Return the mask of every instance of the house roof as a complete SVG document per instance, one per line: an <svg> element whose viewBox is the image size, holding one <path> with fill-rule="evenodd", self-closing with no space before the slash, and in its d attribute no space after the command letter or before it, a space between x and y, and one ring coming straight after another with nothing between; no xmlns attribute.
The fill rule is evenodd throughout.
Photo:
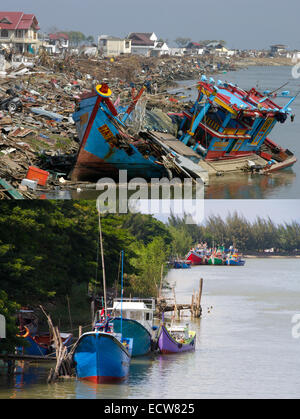
<svg viewBox="0 0 300 419"><path fill-rule="evenodd" d="M152 33L130 33L128 36L129 40L130 38L132 42L132 46L154 46L154 41L150 40Z"/></svg>
<svg viewBox="0 0 300 419"><path fill-rule="evenodd" d="M49 34L49 39L54 40L58 40L63 39L68 40L69 38L67 34L63 33L57 33L53 34Z"/></svg>
<svg viewBox="0 0 300 419"><path fill-rule="evenodd" d="M22 12L12 12L0 11L0 29L16 30L17 29L29 29L33 26L36 30L40 29L38 23L38 22L34 14L25 14Z"/></svg>
<svg viewBox="0 0 300 419"><path fill-rule="evenodd" d="M187 48L203 48L204 46L203 44L195 42L189 42L187 46Z"/></svg>

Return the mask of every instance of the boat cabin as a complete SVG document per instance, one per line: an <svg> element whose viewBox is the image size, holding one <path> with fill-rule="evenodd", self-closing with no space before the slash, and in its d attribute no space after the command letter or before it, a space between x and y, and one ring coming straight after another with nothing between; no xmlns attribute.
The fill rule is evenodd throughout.
<svg viewBox="0 0 300 419"><path fill-rule="evenodd" d="M125 298L121 303L121 299L114 299L113 303L113 307L108 309L108 313L111 318L117 317L121 317L121 315L123 319L128 319L135 320L142 324L149 332L152 332L152 329L154 321L155 301L153 298L147 299L127 299ZM103 317L103 310L101 311L97 311L95 319L95 324L105 323L105 319Z"/></svg>

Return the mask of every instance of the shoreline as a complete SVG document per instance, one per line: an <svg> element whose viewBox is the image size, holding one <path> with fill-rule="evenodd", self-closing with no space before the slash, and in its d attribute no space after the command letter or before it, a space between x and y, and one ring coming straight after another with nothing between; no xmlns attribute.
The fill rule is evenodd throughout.
<svg viewBox="0 0 300 419"><path fill-rule="evenodd" d="M294 259L300 259L300 255L267 255L263 254L265 255L243 255L244 258L249 259L267 259L271 258L276 259L287 259L285 258Z"/></svg>

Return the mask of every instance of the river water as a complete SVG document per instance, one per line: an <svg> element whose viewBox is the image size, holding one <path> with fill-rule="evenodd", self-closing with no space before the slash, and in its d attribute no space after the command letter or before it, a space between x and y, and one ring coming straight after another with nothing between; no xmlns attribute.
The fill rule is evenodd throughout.
<svg viewBox="0 0 300 419"><path fill-rule="evenodd" d="M167 278L170 285L175 286L177 303L190 302L193 289L198 290L200 277L204 279L202 302L203 311L201 319L192 322L188 315L181 320L189 323L197 334L196 352L173 355L158 355L132 360L129 377L125 383L117 385L94 385L74 379L67 380L53 384L45 384L51 365L39 364L19 369L19 373L9 380L5 375L0 375L0 398L64 398L73 399L86 398L159 399L172 398L177 399L200 398L300 398L300 359L299 354L300 338L293 337L292 330L293 326L292 319L295 314L300 313L300 259L290 259L247 259L245 267L207 266L192 267L188 270L170 270Z"/></svg>

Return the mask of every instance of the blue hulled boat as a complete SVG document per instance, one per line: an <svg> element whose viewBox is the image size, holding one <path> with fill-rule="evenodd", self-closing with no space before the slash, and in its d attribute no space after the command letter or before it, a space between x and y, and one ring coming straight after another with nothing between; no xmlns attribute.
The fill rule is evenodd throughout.
<svg viewBox="0 0 300 419"><path fill-rule="evenodd" d="M118 335L114 333L92 331L83 334L79 339L74 350L73 359L75 366L77 378L91 381L95 383L103 383L118 382L124 380L128 375L129 371L132 347L132 339L122 338Z"/></svg>
<svg viewBox="0 0 300 419"><path fill-rule="evenodd" d="M111 91L107 85L103 84L96 87L95 91L82 97L79 103L79 108L73 115L80 141L80 148L77 159L76 165L72 174L72 179L77 180L83 180L90 179L94 177L98 180L100 175L118 176L119 170L129 170L129 177L138 177L140 176L148 178L166 176L166 171L163 165L157 161L158 157L157 153L148 146L148 151L143 155L139 150L140 142L144 148L145 144L142 140L137 141L129 136L126 132L124 121L126 117L118 118L118 113L110 99ZM129 115L143 91L143 88L133 101L132 106L129 106L126 115Z"/></svg>
<svg viewBox="0 0 300 419"><path fill-rule="evenodd" d="M173 263L173 268L176 269L187 269L191 268L191 262L187 260L175 260Z"/></svg>
<svg viewBox="0 0 300 419"><path fill-rule="evenodd" d="M240 257L241 256L235 255L230 255L226 260L225 264L231 266L244 266L245 264L245 260Z"/></svg>

